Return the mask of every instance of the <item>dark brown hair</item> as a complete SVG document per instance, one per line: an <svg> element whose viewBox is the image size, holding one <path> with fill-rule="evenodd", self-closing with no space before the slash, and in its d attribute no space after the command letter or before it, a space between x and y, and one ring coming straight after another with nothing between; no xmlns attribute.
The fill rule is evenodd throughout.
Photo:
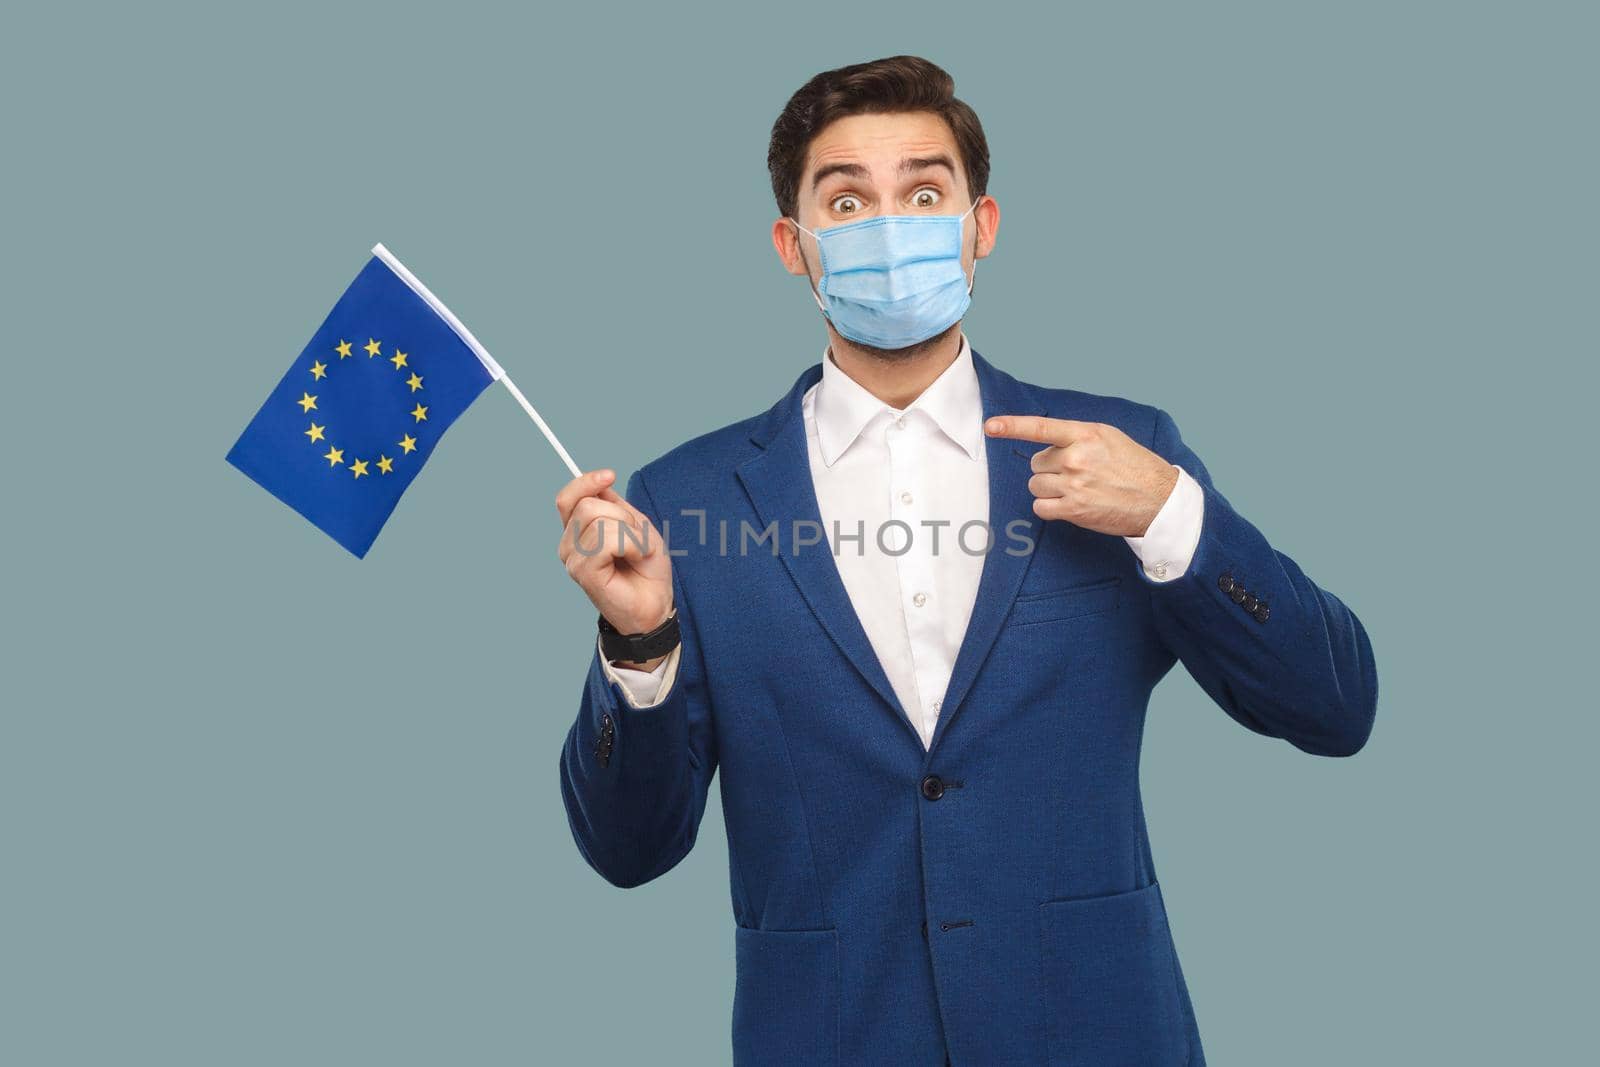
<svg viewBox="0 0 1600 1067"><path fill-rule="evenodd" d="M768 154L769 175L779 211L786 216L797 215L798 194L810 143L821 130L835 120L856 114L922 111L944 118L958 147L973 200L985 194L990 167L989 152L982 126L972 108L954 96L954 79L938 65L917 56L901 55L829 70L814 76L791 97L773 126Z"/></svg>

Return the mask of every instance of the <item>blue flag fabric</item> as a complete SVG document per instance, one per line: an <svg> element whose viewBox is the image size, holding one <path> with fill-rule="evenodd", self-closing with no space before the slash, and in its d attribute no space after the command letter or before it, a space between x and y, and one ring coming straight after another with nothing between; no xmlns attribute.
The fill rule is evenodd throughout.
<svg viewBox="0 0 1600 1067"><path fill-rule="evenodd" d="M226 460L357 556L363 558L402 496L433 452L444 432L500 373L499 368L447 309L380 245L228 452Z"/></svg>

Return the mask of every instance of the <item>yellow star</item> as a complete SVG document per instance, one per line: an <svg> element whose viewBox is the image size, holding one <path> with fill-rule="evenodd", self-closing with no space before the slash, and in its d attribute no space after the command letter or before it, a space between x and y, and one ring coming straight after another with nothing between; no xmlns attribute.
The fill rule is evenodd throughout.
<svg viewBox="0 0 1600 1067"><path fill-rule="evenodd" d="M325 377L326 370L326 366L319 361L314 361L311 369L314 379L320 380Z"/></svg>
<svg viewBox="0 0 1600 1067"><path fill-rule="evenodd" d="M343 454L342 450L335 448L330 445L330 449L328 453L324 454L324 458L328 459L331 466L335 466L342 462Z"/></svg>
<svg viewBox="0 0 1600 1067"><path fill-rule="evenodd" d="M340 357L342 359L351 355L351 343L342 339L341 342L336 346L336 350Z"/></svg>
<svg viewBox="0 0 1600 1067"><path fill-rule="evenodd" d="M426 419L427 413L427 408L419 403L411 413L418 422L422 421Z"/></svg>
<svg viewBox="0 0 1600 1067"><path fill-rule="evenodd" d="M364 475L368 474L368 465L367 461L358 459L348 468L354 472L354 478L358 478Z"/></svg>
<svg viewBox="0 0 1600 1067"><path fill-rule="evenodd" d="M413 373L407 381L407 383L413 392L421 388L423 379L418 375Z"/></svg>
<svg viewBox="0 0 1600 1067"><path fill-rule="evenodd" d="M387 474L392 472L393 460L386 456L380 455L378 462L379 469L382 473Z"/></svg>
<svg viewBox="0 0 1600 1067"><path fill-rule="evenodd" d="M303 413L316 408L316 403L317 397L303 392L302 400L295 401L303 407Z"/></svg>
<svg viewBox="0 0 1600 1067"><path fill-rule="evenodd" d="M368 344L364 347L370 358L379 355L381 351L381 343L370 338Z"/></svg>
<svg viewBox="0 0 1600 1067"><path fill-rule="evenodd" d="M397 370L406 365L407 355L406 353L396 350L395 355L389 358L393 362Z"/></svg>
<svg viewBox="0 0 1600 1067"><path fill-rule="evenodd" d="M312 442L323 440L323 432L325 427L317 424L313 421L309 429L304 432Z"/></svg>
<svg viewBox="0 0 1600 1067"><path fill-rule="evenodd" d="M398 442L404 453L408 454L415 450L416 444L416 439L407 434Z"/></svg>

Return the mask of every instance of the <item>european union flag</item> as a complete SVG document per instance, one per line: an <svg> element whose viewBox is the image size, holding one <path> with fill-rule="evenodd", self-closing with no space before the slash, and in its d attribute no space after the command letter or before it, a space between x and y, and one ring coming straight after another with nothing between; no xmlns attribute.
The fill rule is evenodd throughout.
<svg viewBox="0 0 1600 1067"><path fill-rule="evenodd" d="M227 454L229 462L356 555L362 558L446 431L489 384L503 376L499 367L465 327L380 244Z"/></svg>

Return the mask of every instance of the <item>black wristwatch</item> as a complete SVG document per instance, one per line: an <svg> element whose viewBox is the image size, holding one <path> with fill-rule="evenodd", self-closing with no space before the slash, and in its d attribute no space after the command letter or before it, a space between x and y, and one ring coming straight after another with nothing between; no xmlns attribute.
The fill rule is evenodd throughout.
<svg viewBox="0 0 1600 1067"><path fill-rule="evenodd" d="M607 660L637 663L644 662L671 652L680 643L680 630L675 608L664 622L651 631L641 633L623 634L610 624L603 614L598 617L601 650Z"/></svg>

